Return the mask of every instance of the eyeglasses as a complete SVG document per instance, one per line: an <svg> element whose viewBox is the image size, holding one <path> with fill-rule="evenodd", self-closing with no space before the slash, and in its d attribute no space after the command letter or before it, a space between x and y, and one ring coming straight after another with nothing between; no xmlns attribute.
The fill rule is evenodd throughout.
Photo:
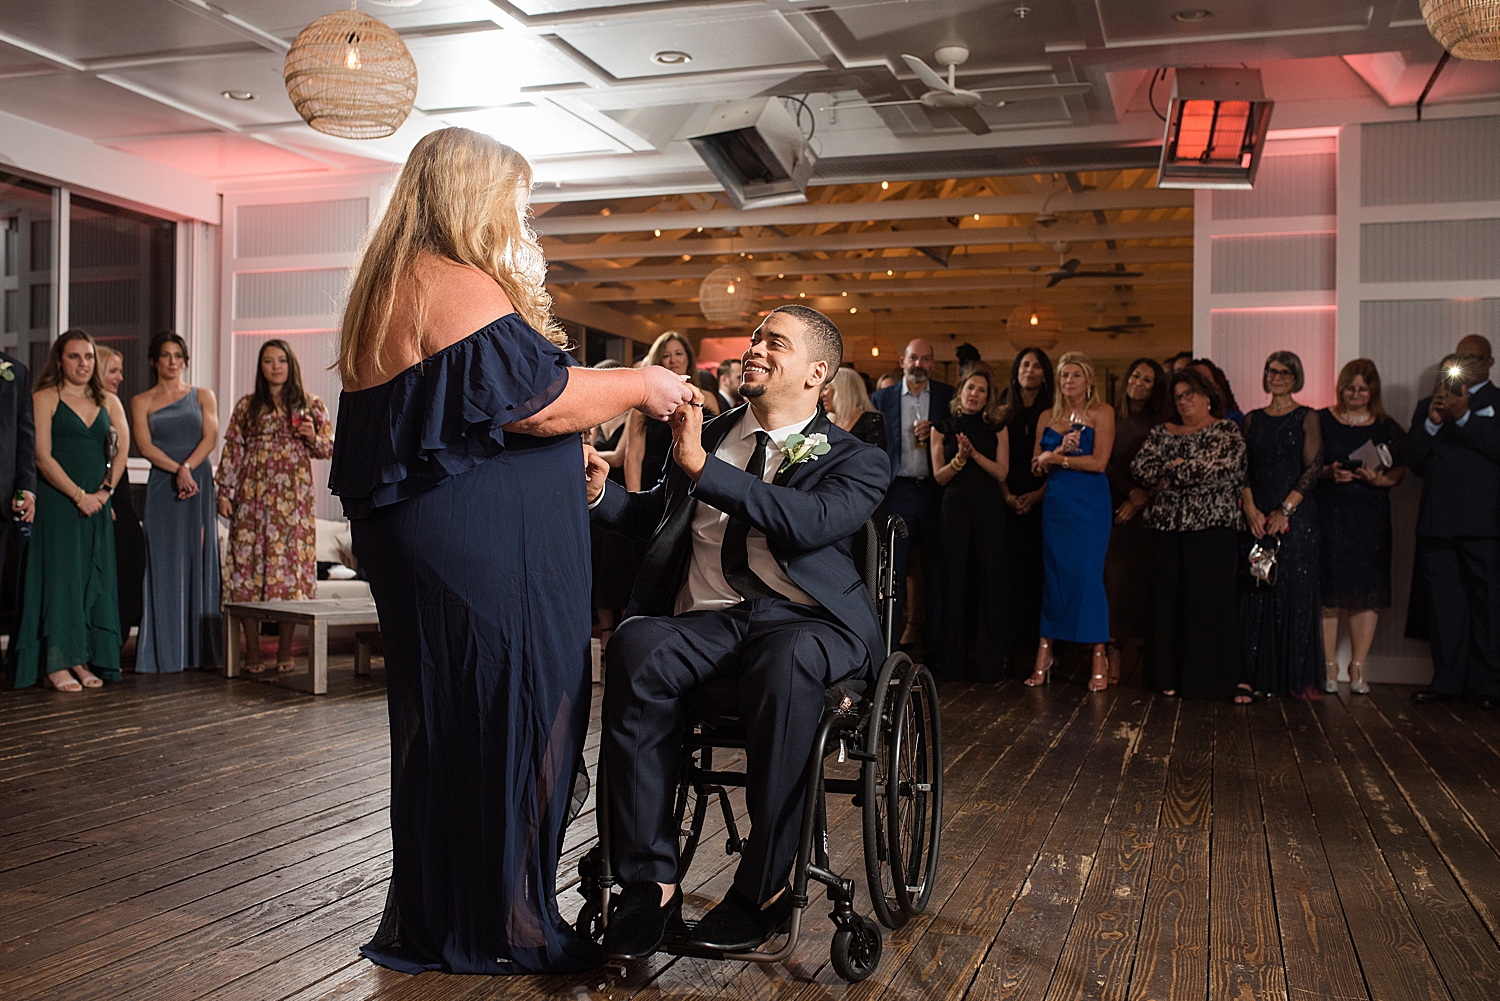
<svg viewBox="0 0 1500 1001"><path fill-rule="evenodd" d="M1268 376L1282 378L1286 378L1293 377L1294 373L1290 369L1279 367L1274 367L1268 366L1265 371Z"/></svg>
<svg viewBox="0 0 1500 1001"><path fill-rule="evenodd" d="M1180 403L1193 398L1197 395L1195 391L1189 390L1178 394L1174 398L1175 402Z"/></svg>

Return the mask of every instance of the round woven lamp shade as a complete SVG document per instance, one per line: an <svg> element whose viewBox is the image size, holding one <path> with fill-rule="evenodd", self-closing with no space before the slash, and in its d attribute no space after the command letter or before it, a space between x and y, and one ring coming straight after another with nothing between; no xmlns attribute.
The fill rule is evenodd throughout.
<svg viewBox="0 0 1500 1001"><path fill-rule="evenodd" d="M1482 61L1500 61L1500 0L1422 0L1420 7L1423 18L1431 34L1453 55L1465 60Z"/></svg>
<svg viewBox="0 0 1500 1001"><path fill-rule="evenodd" d="M399 35L380 20L355 10L342 10L313 20L296 38L286 56L283 75L287 91L297 112L312 128L329 135L354 139L373 139L392 135L409 116L418 90L416 65Z"/></svg>
<svg viewBox="0 0 1500 1001"><path fill-rule="evenodd" d="M707 319L715 324L741 325L759 312L763 294L758 282L748 271L735 265L726 265L715 269L701 283L699 291L700 310Z"/></svg>
<svg viewBox="0 0 1500 1001"><path fill-rule="evenodd" d="M1019 351L1029 346L1049 350L1056 346L1062 333L1062 321L1055 308L1043 303L1024 303L1011 311L1006 320L1007 337L1012 346Z"/></svg>

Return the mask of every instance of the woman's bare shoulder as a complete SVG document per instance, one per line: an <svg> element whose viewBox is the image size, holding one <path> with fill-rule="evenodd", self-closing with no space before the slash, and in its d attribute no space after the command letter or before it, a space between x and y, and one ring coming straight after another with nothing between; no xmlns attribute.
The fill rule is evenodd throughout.
<svg viewBox="0 0 1500 1001"><path fill-rule="evenodd" d="M418 262L417 275L422 284L424 305L423 329L429 350L436 351L462 340L500 318L515 311L509 297L494 279L476 268L434 256L426 256Z"/></svg>

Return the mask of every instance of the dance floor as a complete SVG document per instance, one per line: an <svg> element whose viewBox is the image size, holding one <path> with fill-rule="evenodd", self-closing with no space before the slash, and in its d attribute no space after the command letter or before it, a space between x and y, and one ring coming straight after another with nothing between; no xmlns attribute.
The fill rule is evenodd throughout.
<svg viewBox="0 0 1500 1001"><path fill-rule="evenodd" d="M515 979L396 975L358 958L382 908L389 870L386 721L381 669L361 680L335 658L328 697L311 698L272 682L195 673L172 677L132 676L100 693L0 692L0 997L10 1001L417 999L836 999L1216 999L1351 998L1496 1000L1500 986L1500 718L1465 706L1412 708L1405 689L1378 685L1373 696L1260 703L1247 708L1180 703L1127 687L1089 696L1075 678L1043 689L957 685L943 689L947 755L943 870L928 914L886 937L884 957L870 981L848 987L829 968L827 905L817 895L810 934L784 968L659 957L625 973ZM830 814L834 867L863 881L858 813L841 800ZM730 868L711 832L690 885L689 907L704 907L726 889ZM566 913L577 912L573 870L593 831L592 805L569 832L560 899Z"/></svg>

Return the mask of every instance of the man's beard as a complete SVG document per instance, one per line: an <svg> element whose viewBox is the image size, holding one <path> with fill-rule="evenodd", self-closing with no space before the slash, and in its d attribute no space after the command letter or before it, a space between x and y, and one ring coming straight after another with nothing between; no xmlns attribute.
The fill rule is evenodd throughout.
<svg viewBox="0 0 1500 1001"><path fill-rule="evenodd" d="M764 384L742 384L739 390L739 394L742 399L753 399L762 397L767 393L768 386Z"/></svg>
<svg viewBox="0 0 1500 1001"><path fill-rule="evenodd" d="M913 368L906 373L907 378L911 381L919 384L928 381L929 376L925 369L917 368Z"/></svg>

